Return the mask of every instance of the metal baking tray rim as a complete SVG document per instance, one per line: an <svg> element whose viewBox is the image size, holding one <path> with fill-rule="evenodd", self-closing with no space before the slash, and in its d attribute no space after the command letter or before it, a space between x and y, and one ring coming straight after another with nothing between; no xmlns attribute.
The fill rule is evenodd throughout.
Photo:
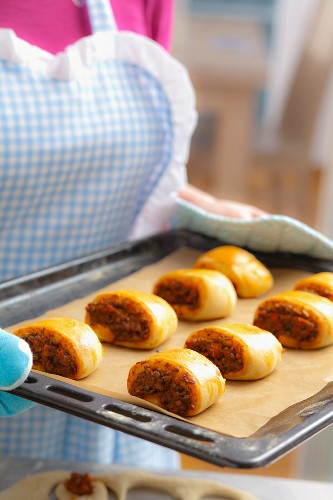
<svg viewBox="0 0 333 500"><path fill-rule="evenodd" d="M333 422L333 382L328 383L324 389L310 398L294 405L274 417L264 426L252 435L245 438L237 438L216 432L162 413L88 391L53 379L37 372L31 372L26 381L12 393L30 400L150 441L222 467L241 468L255 468L270 464ZM52 307L60 306L134 272L146 265L156 262L181 246L188 246L204 251L224 243L219 240L181 229L177 229L133 242L114 246L104 251L5 282L0 285L0 311L3 328L26 319L27 311L21 304L30 305L29 318L39 315L50 308L47 299L52 297ZM264 253L250 250L267 265L302 269L310 272L333 271L333 262L287 253Z"/></svg>

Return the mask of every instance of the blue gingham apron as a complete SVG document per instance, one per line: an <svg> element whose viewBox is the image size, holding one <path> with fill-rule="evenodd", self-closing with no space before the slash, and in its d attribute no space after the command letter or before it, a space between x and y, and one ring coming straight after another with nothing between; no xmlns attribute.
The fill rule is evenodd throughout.
<svg viewBox="0 0 333 500"><path fill-rule="evenodd" d="M17 38L11 30L0 30L0 276L3 280L104 248L115 242L126 240L150 202L177 187L178 177L185 183L184 166L195 121L193 92L185 70L157 44L139 35L117 32L108 0L87 0L93 35L80 40L61 53L54 56ZM176 453L150 443L36 404L32 409L13 417L0 419L0 454L50 459L60 459L153 467L176 467L178 463Z"/></svg>
<svg viewBox="0 0 333 500"><path fill-rule="evenodd" d="M139 36L113 32L114 21L108 0L89 0L88 5L94 34L67 48L65 52L54 56L41 50L39 58L35 56L37 48L16 39L13 48L0 41L1 86L0 99L0 184L1 188L0 207L0 279L6 279L104 248L113 243L126 240L147 200L157 186L168 166L177 159L175 129L177 118L170 98L177 85L167 95L164 82L146 69L151 57L160 58L164 81L178 67L177 63L156 44ZM192 128L190 120L182 142L188 143ZM14 50L21 51L17 55L18 62L8 59ZM140 64L123 61L127 55L134 60L141 58ZM180 83L191 101L191 96L185 84ZM141 45L141 53L135 54Z"/></svg>

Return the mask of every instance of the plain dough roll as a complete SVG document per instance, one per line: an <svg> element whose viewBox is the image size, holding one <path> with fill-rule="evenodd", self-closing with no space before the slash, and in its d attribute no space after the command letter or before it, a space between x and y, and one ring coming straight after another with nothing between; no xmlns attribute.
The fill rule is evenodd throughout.
<svg viewBox="0 0 333 500"><path fill-rule="evenodd" d="M120 290L118 291L108 292L97 295L87 306L87 311L85 321L91 326L98 336L101 341L124 347L143 349L151 349L160 345L173 335L177 328L178 324L178 318L173 308L163 299L155 295L141 291L131 290Z"/></svg>
<svg viewBox="0 0 333 500"><path fill-rule="evenodd" d="M173 306L179 319L191 320L195 321L200 320L211 320L226 317L232 313L237 301L237 296L234 288L231 282L227 277L216 271L205 269L182 269L169 272L160 277L155 284L153 289L153 293L162 297Z"/></svg>
<svg viewBox="0 0 333 500"><path fill-rule="evenodd" d="M283 346L292 348L313 349L324 347L333 343L333 303L326 298L307 292L295 290L276 295L265 300L260 303L255 312L253 324L257 326L272 332L276 336Z"/></svg>
<svg viewBox="0 0 333 500"><path fill-rule="evenodd" d="M86 323L70 318L51 318L34 322L26 325L14 331L14 334L22 338L28 342L33 354L33 368L42 371L59 375L76 380L82 379L90 374L97 368L103 357L103 348L95 332Z"/></svg>
<svg viewBox="0 0 333 500"><path fill-rule="evenodd" d="M220 272L227 276L232 282L239 297L244 298L254 298L266 293L273 287L273 278L271 273L253 254L239 247L229 245L225 245L213 249L201 255L197 260L194 266L196 268L212 269Z"/></svg>
<svg viewBox="0 0 333 500"><path fill-rule="evenodd" d="M294 290L299 290L306 291L325 297L333 302L333 272L322 272L304 278L298 281L294 286Z"/></svg>
<svg viewBox="0 0 333 500"><path fill-rule="evenodd" d="M216 366L209 360L197 352L187 349L174 349L163 352L157 353L146 359L138 362L130 369L127 382L128 393L147 401L170 412L184 417L197 415L216 402L225 390L225 380Z"/></svg>
<svg viewBox="0 0 333 500"><path fill-rule="evenodd" d="M201 353L213 362L218 367L222 374L226 379L237 380L254 380L266 377L275 369L280 362L282 357L283 348L281 344L273 334L250 324L227 324L203 328L191 333L187 339L184 347L194 350Z"/></svg>

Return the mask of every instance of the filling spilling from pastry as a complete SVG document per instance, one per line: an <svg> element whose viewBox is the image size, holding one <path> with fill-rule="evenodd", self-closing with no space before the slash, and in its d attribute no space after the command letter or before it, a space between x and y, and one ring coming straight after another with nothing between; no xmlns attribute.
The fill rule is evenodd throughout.
<svg viewBox="0 0 333 500"><path fill-rule="evenodd" d="M69 479L64 480L64 486L69 492L80 496L85 495L89 495L93 493L93 480L91 476L87 473L80 474L82 473L73 472Z"/></svg>
<svg viewBox="0 0 333 500"><path fill-rule="evenodd" d="M104 482L91 476L90 474L84 473L72 472L70 476L56 485L54 492L57 500L107 500L110 498L108 489Z"/></svg>

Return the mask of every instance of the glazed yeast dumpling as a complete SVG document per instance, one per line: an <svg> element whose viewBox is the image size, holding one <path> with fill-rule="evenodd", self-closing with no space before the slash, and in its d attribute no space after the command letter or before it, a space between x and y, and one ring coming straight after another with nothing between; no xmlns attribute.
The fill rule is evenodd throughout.
<svg viewBox="0 0 333 500"><path fill-rule="evenodd" d="M95 370L103 358L103 348L95 332L86 323L69 318L51 318L34 322L26 325L14 331L14 334L28 342L33 354L33 368L42 371L63 376L71 379L78 380L87 376Z"/></svg>
<svg viewBox="0 0 333 500"><path fill-rule="evenodd" d="M169 272L160 277L155 284L153 289L153 293L165 299L175 310L179 319L192 320L211 320L226 317L232 313L237 301L237 296L234 288L231 282L227 277L216 271L203 269L182 269Z"/></svg>
<svg viewBox="0 0 333 500"><path fill-rule="evenodd" d="M271 332L276 336L283 346L292 348L311 349L319 348L327 346L333 343L333 303L326 298L307 292L295 290L279 294L262 301L256 309L253 324Z"/></svg>
<svg viewBox="0 0 333 500"><path fill-rule="evenodd" d="M87 305L85 321L91 326L98 336L101 341L120 346L142 349L151 349L158 346L167 340L175 331L178 325L178 319L176 314L172 307L163 299L152 294L134 290L122 290L103 293L96 296L94 300Z"/></svg>
<svg viewBox="0 0 333 500"><path fill-rule="evenodd" d="M307 277L300 280L294 285L294 290L299 290L306 291L325 297L333 302L333 273L329 272L322 272Z"/></svg>
<svg viewBox="0 0 333 500"><path fill-rule="evenodd" d="M227 276L234 285L237 295L242 298L252 298L257 297L267 292L272 288L273 282L273 277L269 270L253 255L244 249L234 246L225 245L211 250L201 255L197 260L194 266L196 268L212 269L220 272Z"/></svg>
<svg viewBox="0 0 333 500"><path fill-rule="evenodd" d="M234 380L254 380L263 378L270 374L281 361L283 349L281 344L273 334L250 324L230 324L226 323L219 326L211 326L203 328L191 333L187 339L184 347L197 351L208 358L218 367L224 378Z"/></svg>
<svg viewBox="0 0 333 500"><path fill-rule="evenodd" d="M197 352L187 349L173 349L157 353L146 359L138 362L130 369L127 382L128 393L147 401L172 413L185 417L197 415L216 402L225 391L225 380L216 366L209 360Z"/></svg>

